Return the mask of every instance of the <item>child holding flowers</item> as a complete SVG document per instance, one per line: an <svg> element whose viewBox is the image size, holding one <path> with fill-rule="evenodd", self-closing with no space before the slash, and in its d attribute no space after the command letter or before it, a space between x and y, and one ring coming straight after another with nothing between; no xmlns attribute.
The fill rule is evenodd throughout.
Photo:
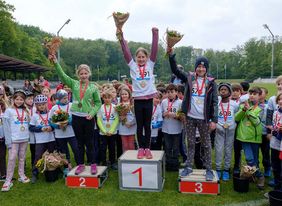
<svg viewBox="0 0 282 206"><path fill-rule="evenodd" d="M151 157L152 155L150 150L151 128L151 123L153 107L153 98L157 91L154 84L155 79L153 73L154 67L156 60L158 48L158 28L152 28L153 38L151 52L150 57L147 50L143 48L138 48L135 54L135 62L131 54L126 41L124 40L122 31L116 22L117 28L117 36L120 42L125 60L130 68L130 75L132 79L132 94L134 101L134 108L136 117L137 125L137 136L139 148L137 156L138 159L142 159L144 156ZM145 135L143 137L143 127L145 131Z"/></svg>

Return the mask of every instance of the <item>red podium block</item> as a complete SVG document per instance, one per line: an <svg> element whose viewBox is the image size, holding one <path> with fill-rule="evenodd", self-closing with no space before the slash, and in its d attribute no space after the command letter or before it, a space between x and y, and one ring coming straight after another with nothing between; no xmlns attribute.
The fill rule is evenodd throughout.
<svg viewBox="0 0 282 206"><path fill-rule="evenodd" d="M86 166L85 169L85 171L78 175L75 175L75 171L77 167L73 168L68 174L66 178L66 185L71 188L93 188L97 189L102 187L108 176L108 172L107 167L103 166L97 166L97 174L93 175L91 174L90 170L90 166Z"/></svg>
<svg viewBox="0 0 282 206"><path fill-rule="evenodd" d="M215 171L213 170L214 177L213 181L206 181L205 174L205 170L193 170L193 173L188 176L184 177L180 176L182 169L179 172L179 192L183 193L198 194L207 194L216 195L220 194L220 182Z"/></svg>

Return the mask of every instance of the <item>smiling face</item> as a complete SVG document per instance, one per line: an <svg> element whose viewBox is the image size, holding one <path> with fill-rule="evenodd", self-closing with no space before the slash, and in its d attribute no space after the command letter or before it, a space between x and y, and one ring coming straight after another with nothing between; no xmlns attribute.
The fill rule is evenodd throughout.
<svg viewBox="0 0 282 206"><path fill-rule="evenodd" d="M44 88L42 91L42 94L48 97L49 97L50 93L50 90L48 88Z"/></svg>
<svg viewBox="0 0 282 206"><path fill-rule="evenodd" d="M136 59L135 59L138 65L145 65L147 61L148 57L147 56L143 51L139 51L136 55Z"/></svg>
<svg viewBox="0 0 282 206"><path fill-rule="evenodd" d="M79 78L82 82L84 82L88 81L90 76L89 72L85 69L81 69L78 74Z"/></svg>
<svg viewBox="0 0 282 206"><path fill-rule="evenodd" d="M34 97L32 96L28 96L27 98L26 96L25 103L26 105L30 107L33 105L33 101Z"/></svg>
<svg viewBox="0 0 282 206"><path fill-rule="evenodd" d="M278 93L282 93L282 81L278 81L280 82L277 82L276 86L278 91Z"/></svg>
<svg viewBox="0 0 282 206"><path fill-rule="evenodd" d="M201 64L200 63L196 69L196 71L195 71L198 76L200 77L204 77L205 76L207 71L204 65Z"/></svg>
<svg viewBox="0 0 282 206"><path fill-rule="evenodd" d="M126 102L127 101L129 100L129 94L126 90L122 90L120 94L121 96L122 101Z"/></svg>
<svg viewBox="0 0 282 206"><path fill-rule="evenodd" d="M47 103L39 103L35 105L37 106L36 107L38 111L43 112L41 111L46 111L47 109Z"/></svg>
<svg viewBox="0 0 282 206"><path fill-rule="evenodd" d="M16 107L20 107L21 106L24 104L24 98L20 97L22 96L18 96L14 99L14 103Z"/></svg>

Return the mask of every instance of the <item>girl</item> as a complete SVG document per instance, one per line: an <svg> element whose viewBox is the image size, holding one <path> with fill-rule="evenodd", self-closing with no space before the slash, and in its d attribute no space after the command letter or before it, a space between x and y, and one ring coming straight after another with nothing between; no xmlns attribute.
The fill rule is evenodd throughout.
<svg viewBox="0 0 282 206"><path fill-rule="evenodd" d="M67 90L66 91L62 89L56 93L56 96L58 100L57 105L53 106L49 114L49 122L55 129L55 137L58 147L59 151L64 154L66 154L66 157L69 163L68 166L69 171L71 168L70 156L68 148L68 143L69 143L72 149L75 158L76 164L78 164L79 158L78 156L79 154L77 142L73 129L71 125L71 112L70 114L71 103L69 103ZM69 114L69 119L68 124L64 127L65 126L60 126L56 124L52 123L52 116L53 118L55 112L59 110L61 110Z"/></svg>
<svg viewBox="0 0 282 206"><path fill-rule="evenodd" d="M274 190L282 190L282 177L281 173L282 165L282 143L281 139L282 135L282 117L282 93L280 93L279 95L278 93L276 100L276 104L278 105L278 109L273 113L273 123L272 136L270 141L271 155L271 160L272 168L274 179Z"/></svg>
<svg viewBox="0 0 282 206"><path fill-rule="evenodd" d="M27 183L31 180L25 175L24 167L25 163L26 151L28 143L29 137L28 125L30 119L28 110L24 104L26 96L23 90L19 90L14 93L13 98L13 106L5 111L4 118L4 126L5 142L9 151L8 163L7 170L7 175L6 180L2 187L2 191L9 191L13 184L11 181L13 176L17 157L18 157L18 169L19 177L18 181L23 183Z"/></svg>
<svg viewBox="0 0 282 206"><path fill-rule="evenodd" d="M51 91L52 90L48 87L43 87L41 94L45 95L48 99L47 106L48 104L48 110L52 110L51 109L53 105L50 97Z"/></svg>
<svg viewBox="0 0 282 206"><path fill-rule="evenodd" d="M132 86L133 91L132 95L134 99L134 107L137 123L137 134L139 149L137 154L137 158L141 159L145 156L152 156L150 149L151 127L151 122L153 107L153 98L157 91L154 84L154 80L153 69L156 61L158 46L158 28L152 28L153 38L151 53L149 57L147 50L143 48L138 48L135 54L135 62L133 59L129 49L126 41L124 40L122 31L118 29L116 34L121 36L120 41L125 60L130 68L130 73L132 80L133 85ZM145 132L145 136L142 135L144 127Z"/></svg>
<svg viewBox="0 0 282 206"><path fill-rule="evenodd" d="M130 108L130 111L124 116L119 116L120 121L119 126L119 134L121 135L122 143L122 147L124 153L127 150L135 150L135 146L134 144L136 129L136 123L135 116ZM125 87L120 90L120 103L129 107L132 108L131 95L131 90Z"/></svg>
<svg viewBox="0 0 282 206"><path fill-rule="evenodd" d="M97 169L96 163L94 157L94 125L95 123L93 118L98 111L101 106L101 101L98 89L95 85L89 82L89 77L91 76L91 72L89 66L84 64L80 65L77 70L76 73L79 78L79 81L73 79L66 75L58 63L55 55L49 55L49 59L54 63L56 70L60 78L64 84L71 88L73 96L73 102L70 110L72 113L72 124L74 132L78 142L79 155L78 166L75 172L76 176L85 170L84 161L84 157L85 145L88 152L90 157L89 161L91 164L91 173L96 173Z"/></svg>
<svg viewBox="0 0 282 206"><path fill-rule="evenodd" d="M6 147L5 142L4 129L3 125L4 113L6 109L6 105L2 98L1 100L0 98L0 181L5 181L6 177ZM0 96L2 96L4 91L2 90L0 90Z"/></svg>
<svg viewBox="0 0 282 206"><path fill-rule="evenodd" d="M118 115L117 114L115 110L115 106L112 102L113 97L111 91L107 90L103 92L102 96L104 103L100 109L97 115L97 124L100 130L100 136L102 144L101 145L101 158L102 164L106 165L106 154L107 148L108 146L109 154L109 158L111 166L114 170L115 164L115 144L117 132L117 127L119 123Z"/></svg>
<svg viewBox="0 0 282 206"><path fill-rule="evenodd" d="M31 119L29 129L32 132L34 132L35 138L35 158L33 167L32 172L32 183L36 183L39 171L38 170L35 166L37 162L42 156L42 155L47 149L49 152L53 152L55 148L55 141L53 131L54 130L50 125L48 122L48 111L47 104L48 100L47 96L43 95L37 95L34 99L34 103L36 107L36 113L34 113Z"/></svg>
<svg viewBox="0 0 282 206"><path fill-rule="evenodd" d="M24 83L23 90L26 91L32 92L33 90L33 88L29 80L27 78Z"/></svg>

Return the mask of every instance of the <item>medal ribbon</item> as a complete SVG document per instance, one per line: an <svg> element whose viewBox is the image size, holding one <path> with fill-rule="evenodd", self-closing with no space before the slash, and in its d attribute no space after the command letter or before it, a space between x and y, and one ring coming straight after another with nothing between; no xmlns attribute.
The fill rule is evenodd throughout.
<svg viewBox="0 0 282 206"><path fill-rule="evenodd" d="M156 111L157 105L155 105L153 110L152 117L153 117Z"/></svg>
<svg viewBox="0 0 282 206"><path fill-rule="evenodd" d="M198 78L196 75L196 79L197 91L199 97L201 95L205 84L205 80L207 79L203 78L201 88L199 88Z"/></svg>
<svg viewBox="0 0 282 206"><path fill-rule="evenodd" d="M228 115L230 107L230 100L228 103L226 114L224 110L223 104L224 103L220 102L221 109L223 114L224 120L226 123Z"/></svg>
<svg viewBox="0 0 282 206"><path fill-rule="evenodd" d="M69 109L69 103L67 106L66 112L68 113ZM62 110L59 104L58 106L59 110Z"/></svg>
<svg viewBox="0 0 282 206"><path fill-rule="evenodd" d="M168 98L168 104L167 111L170 112L170 111L175 100L175 98L170 104L170 100Z"/></svg>
<svg viewBox="0 0 282 206"><path fill-rule="evenodd" d="M22 109L22 116L20 116L17 108L15 108L16 110L17 115L19 122L20 120L21 125L23 125L24 117L24 109Z"/></svg>
<svg viewBox="0 0 282 206"><path fill-rule="evenodd" d="M280 127L280 123L281 115L279 115L279 120L278 117L278 112L276 113L275 122L275 129L279 129L277 128Z"/></svg>
<svg viewBox="0 0 282 206"><path fill-rule="evenodd" d="M38 112L40 118L43 122L45 125L46 127L48 124L48 114L47 112L47 116L45 120L42 115L41 116L40 112Z"/></svg>
<svg viewBox="0 0 282 206"><path fill-rule="evenodd" d="M107 122L109 122L111 112L112 108L112 104L111 103L109 112L107 112L106 105L104 105L104 110Z"/></svg>
<svg viewBox="0 0 282 206"><path fill-rule="evenodd" d="M138 65L139 72L142 79L144 79L144 77L146 69L146 63L144 66ZM142 68L142 69L141 70L141 68Z"/></svg>
<svg viewBox="0 0 282 206"><path fill-rule="evenodd" d="M84 97L84 95L88 86L89 82L89 81L86 82L84 88L82 92L82 83L80 80L80 100L81 102Z"/></svg>

